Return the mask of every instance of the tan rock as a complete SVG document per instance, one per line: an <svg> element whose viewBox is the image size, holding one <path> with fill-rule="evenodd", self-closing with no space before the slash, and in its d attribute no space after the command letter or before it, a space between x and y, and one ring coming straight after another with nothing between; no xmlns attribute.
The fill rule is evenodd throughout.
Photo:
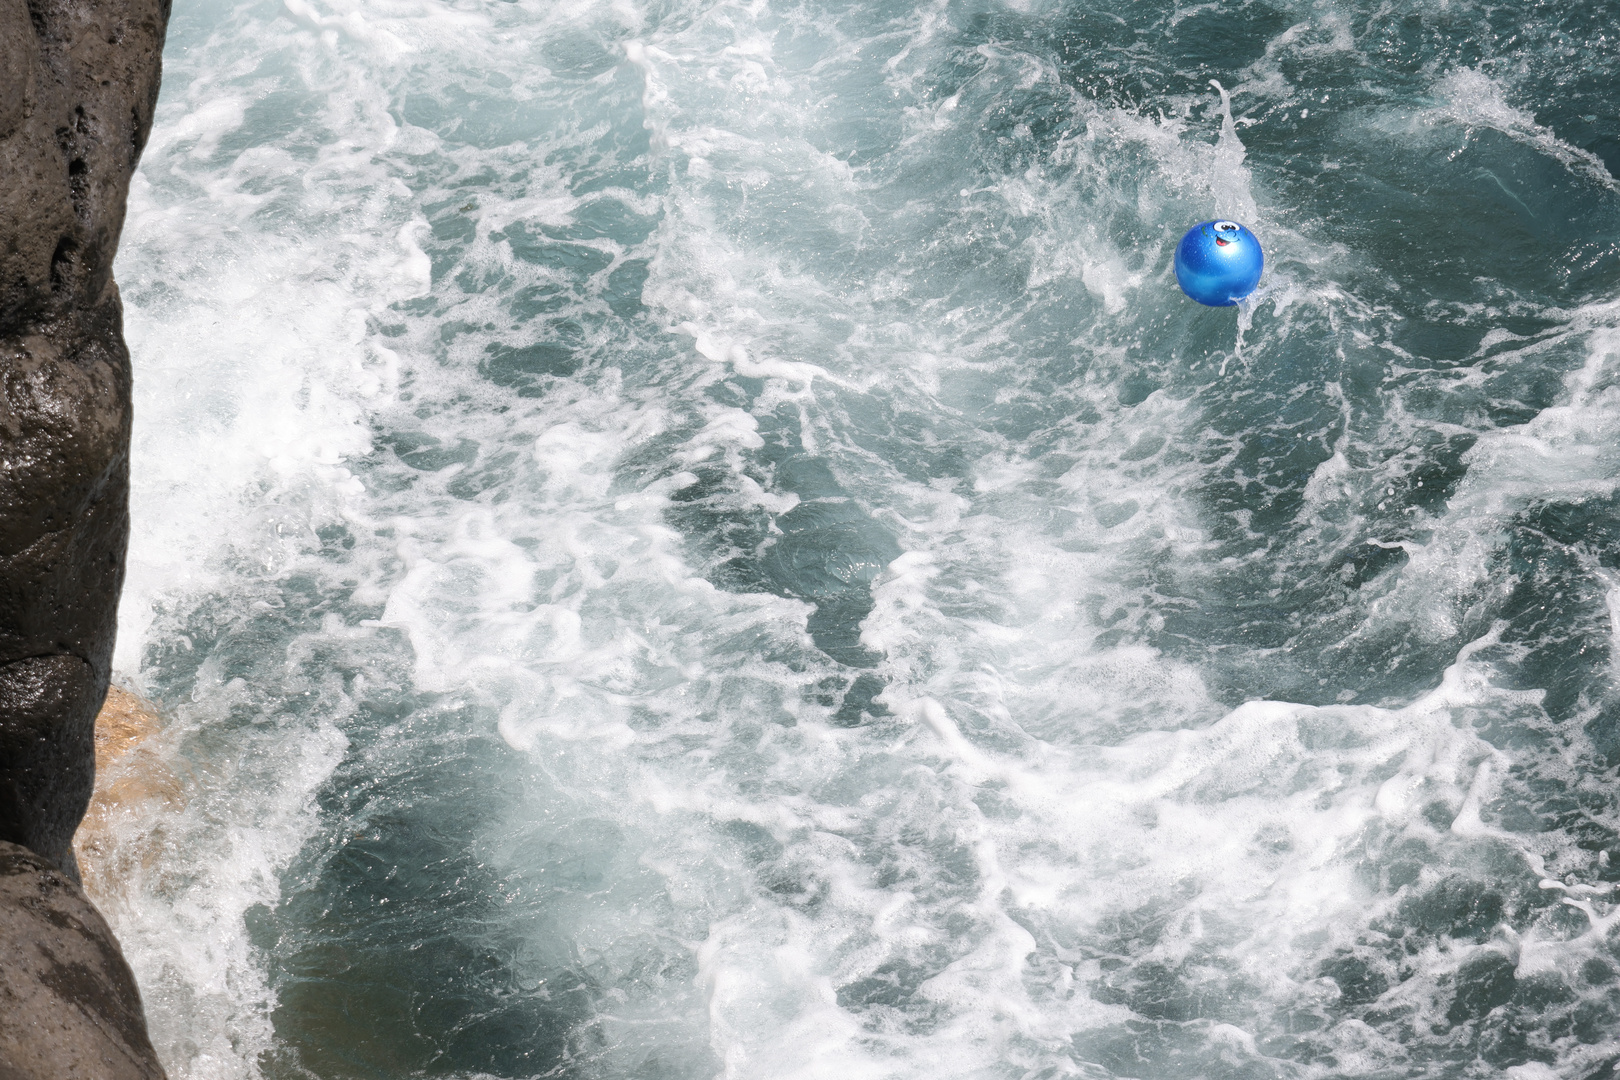
<svg viewBox="0 0 1620 1080"><path fill-rule="evenodd" d="M161 852L163 815L184 807L183 784L164 758L164 721L158 706L131 692L113 685L95 723L96 784L86 813L73 842L86 891L104 905L112 901L137 872L150 869Z"/></svg>

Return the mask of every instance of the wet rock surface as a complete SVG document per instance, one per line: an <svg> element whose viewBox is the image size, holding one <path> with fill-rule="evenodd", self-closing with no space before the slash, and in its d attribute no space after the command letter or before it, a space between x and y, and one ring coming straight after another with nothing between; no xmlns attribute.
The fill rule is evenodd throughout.
<svg viewBox="0 0 1620 1080"><path fill-rule="evenodd" d="M164 1076L148 1039L137 986L108 925L78 887L46 859L17 845L0 842L0 957L0 1075L11 1080L78 1078L147 1080Z"/></svg>
<svg viewBox="0 0 1620 1080"><path fill-rule="evenodd" d="M133 979L106 924L81 892L71 842L93 788L93 721L107 691L127 539L131 380L119 295L111 274L130 181L149 131L158 89L168 3L160 0L0 0L0 943L0 1077L159 1077Z"/></svg>
<svg viewBox="0 0 1620 1080"><path fill-rule="evenodd" d="M30 847L76 877L70 843L91 792L93 720L107 688L129 525L127 509L131 378L112 266L124 217L128 186L151 126L168 6L163 0L0 0L0 839Z"/></svg>

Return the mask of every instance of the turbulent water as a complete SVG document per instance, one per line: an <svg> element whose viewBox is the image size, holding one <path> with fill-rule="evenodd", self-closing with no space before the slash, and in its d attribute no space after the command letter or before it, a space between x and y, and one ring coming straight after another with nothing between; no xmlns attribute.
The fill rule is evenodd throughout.
<svg viewBox="0 0 1620 1080"><path fill-rule="evenodd" d="M175 1078L1018 1078L1613 1077L1620 1046L1620 34L1608 4L1461 0L1216 0L1212 3L766 0L190 0L176 5L155 132L134 186L119 268L137 374L134 534L117 670L168 712L163 746L186 797L125 814L130 876L106 905L139 974L158 1050ZM1215 215L1246 221L1267 245L1267 277L1242 309L1203 309L1179 295L1168 266L1181 231Z"/></svg>

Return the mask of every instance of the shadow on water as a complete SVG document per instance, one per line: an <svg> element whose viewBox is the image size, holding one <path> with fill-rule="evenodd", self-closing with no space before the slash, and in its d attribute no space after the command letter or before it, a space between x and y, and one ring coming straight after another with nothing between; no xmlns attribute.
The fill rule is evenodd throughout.
<svg viewBox="0 0 1620 1080"><path fill-rule="evenodd" d="M545 780L512 773L509 749L494 736L446 736L445 731L490 731L494 718L414 700L385 713L369 709L358 717L362 738L408 743L427 732L413 751L414 765L377 771L371 752L350 756L321 795L321 810L346 828L326 834L320 847L306 850L284 876L286 899L275 911L252 909L247 917L254 944L269 957L279 1000L273 1018L284 1036L271 1075L373 1078L400 1076L540 1075L591 1052L591 1031L584 1023L595 1006L596 990L570 954L568 928L558 925L557 905L601 889L616 847L612 826L578 822L527 840L538 847L516 872L496 858L487 841L497 816Z"/></svg>
<svg viewBox="0 0 1620 1080"><path fill-rule="evenodd" d="M342 715L349 751L316 795L317 810L330 823L281 874L279 904L251 906L243 915L249 939L275 996L276 1047L258 1063L270 1077L534 1076L589 1060L602 1041L590 1023L600 991L571 947L570 917L624 871L616 828L608 822L574 818L561 827L546 819L514 829L512 820L534 820L533 806L551 782L539 769L519 769L488 711L392 689L407 683L408 648L392 632L343 645L321 640L321 632L337 609L355 613L344 590L297 577L283 581L272 605L202 607L188 614L189 648L151 654L144 669L157 691L171 695L202 678L257 688L257 695L196 734L185 750L199 775L215 774L214 759L235 754L279 773L297 767L298 755L265 740L308 723L308 711ZM330 558L339 565L353 547L339 529L328 533ZM253 783L244 771L232 783Z"/></svg>

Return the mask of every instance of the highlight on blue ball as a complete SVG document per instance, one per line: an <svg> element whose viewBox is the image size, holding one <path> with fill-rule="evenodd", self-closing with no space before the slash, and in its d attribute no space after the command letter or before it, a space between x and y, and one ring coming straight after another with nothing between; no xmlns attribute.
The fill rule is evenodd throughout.
<svg viewBox="0 0 1620 1080"><path fill-rule="evenodd" d="M1177 245L1174 258L1174 268L1178 284L1189 297L1207 306L1232 306L1249 295L1257 286L1263 271L1263 254L1257 237L1244 225L1228 220L1211 220L1190 228Z"/></svg>

